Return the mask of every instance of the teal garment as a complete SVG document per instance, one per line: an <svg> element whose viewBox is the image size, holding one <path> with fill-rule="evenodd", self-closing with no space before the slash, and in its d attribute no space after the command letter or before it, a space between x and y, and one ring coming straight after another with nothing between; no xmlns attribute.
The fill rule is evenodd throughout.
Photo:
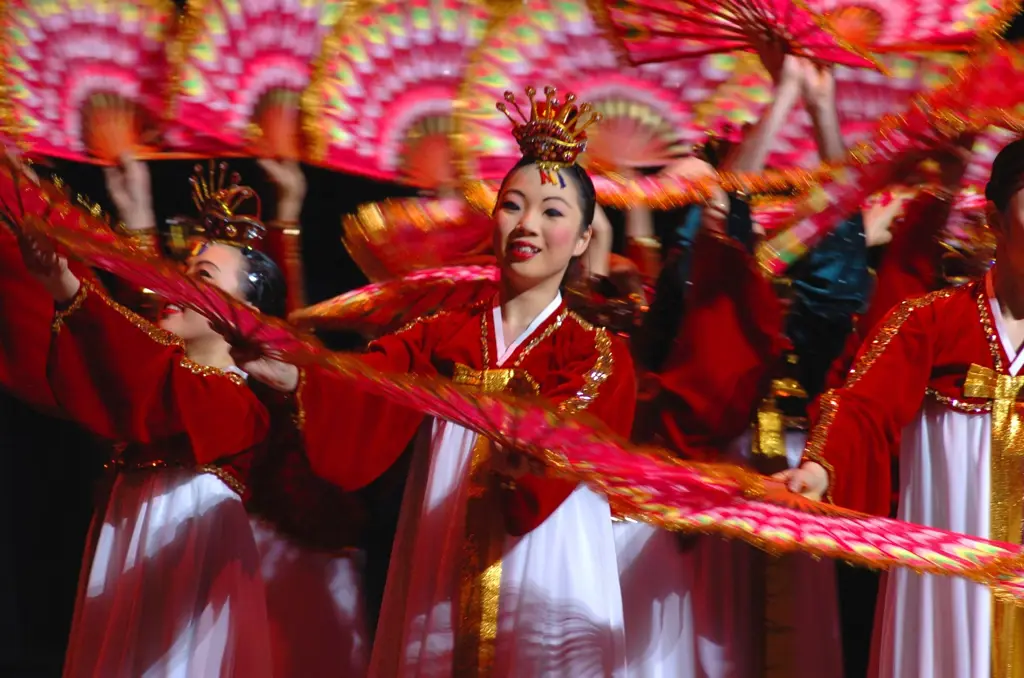
<svg viewBox="0 0 1024 678"><path fill-rule="evenodd" d="M862 216L858 213L838 226L804 258L790 269L793 298L786 324L786 332L798 357L798 379L811 398L821 394L831 364L841 355L857 314L864 311L873 289L873 280L868 263L868 252Z"/></svg>
<svg viewBox="0 0 1024 678"><path fill-rule="evenodd" d="M643 368L653 371L659 371L668 356L684 315L686 296L691 274L693 247L701 228L702 207L689 206L679 216L678 225L664 238L663 249L669 252L655 286L654 298L641 328L634 336L634 359ZM750 249L753 244L753 226L749 206L737 196L730 196L730 210L726 224L727 233Z"/></svg>

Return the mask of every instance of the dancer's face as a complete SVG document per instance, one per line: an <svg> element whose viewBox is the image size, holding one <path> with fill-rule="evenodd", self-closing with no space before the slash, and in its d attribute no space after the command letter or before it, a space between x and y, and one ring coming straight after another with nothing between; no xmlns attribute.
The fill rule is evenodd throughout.
<svg viewBox="0 0 1024 678"><path fill-rule="evenodd" d="M536 165L527 165L517 169L508 177L498 198L494 214L495 224L495 250L504 276L518 289L525 289L555 279L561 281L573 257L581 256L586 250L591 236L591 225L582 223L582 210L576 181L568 172L562 172L564 187L559 183L542 183L540 174Z"/></svg>
<svg viewBox="0 0 1024 678"><path fill-rule="evenodd" d="M989 201L987 213L989 223L992 227L998 240L997 259L1001 264L1010 266L1015 272L1024 273L1024 187L1011 197L1005 209L1001 211L997 210L993 203Z"/></svg>
<svg viewBox="0 0 1024 678"><path fill-rule="evenodd" d="M246 262L240 250L235 247L218 243L209 243L199 247L188 263L188 274L215 286L234 297L244 300L242 281L246 271ZM193 310L169 303L163 308L158 325L163 329L173 333L187 342L208 337L215 334L206 318Z"/></svg>

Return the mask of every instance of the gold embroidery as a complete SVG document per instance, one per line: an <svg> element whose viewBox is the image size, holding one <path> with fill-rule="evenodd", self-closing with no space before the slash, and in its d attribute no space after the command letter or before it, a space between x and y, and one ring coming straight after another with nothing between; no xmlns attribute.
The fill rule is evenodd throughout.
<svg viewBox="0 0 1024 678"><path fill-rule="evenodd" d="M573 313L572 318L585 330L594 334L594 341L598 354L595 364L584 376L584 383L576 395L560 404L557 409L562 413L570 415L575 414L587 409L597 396L600 388L612 374L614 367L614 362L611 339L607 332L604 328L597 328Z"/></svg>
<svg viewBox="0 0 1024 678"><path fill-rule="evenodd" d="M306 370L303 368L299 368L298 382L294 392L295 408L293 419L294 425L298 431L303 431L306 419L306 412L302 393L306 383Z"/></svg>
<svg viewBox="0 0 1024 678"><path fill-rule="evenodd" d="M133 325L155 342L164 346L174 346L184 349L185 345L183 340L176 335L153 325L140 316L116 302L90 283L83 281L83 287L87 285L103 303L121 315ZM239 386L247 387L246 380L239 374L200 364L187 357L183 353L179 359L179 366L196 375L207 377L223 377Z"/></svg>
<svg viewBox="0 0 1024 678"><path fill-rule="evenodd" d="M59 332L64 325L66 319L81 308L88 294L91 285L85 280L81 280L79 290L66 308L57 310L50 330L55 334Z"/></svg>
<svg viewBox="0 0 1024 678"><path fill-rule="evenodd" d="M137 462L126 461L121 457L117 457L104 464L104 470L115 470L119 472L155 470L160 469L185 469L190 468L187 464L160 459ZM227 485L230 489L240 496L244 495L246 491L246 485L233 474L227 468L213 464L207 464L195 467L196 472L214 475Z"/></svg>
<svg viewBox="0 0 1024 678"><path fill-rule="evenodd" d="M843 388L849 388L857 384L867 373L884 352L913 313L939 300L948 298L957 292L959 288L948 288L922 296L904 301L892 312L871 341L867 349L856 362L850 372ZM827 392L821 397L820 420L813 430L803 456L803 461L811 461L822 465L829 474L829 489L826 493L825 500L831 503L835 476L834 468L826 461L824 453L830 429L837 413L839 404L839 397L834 389Z"/></svg>
<svg viewBox="0 0 1024 678"><path fill-rule="evenodd" d="M455 383L478 388L485 392L501 392L510 390L517 393L539 393L539 385L527 372L517 369L504 369L474 370L462 364L456 364L453 379Z"/></svg>
<svg viewBox="0 0 1024 678"><path fill-rule="evenodd" d="M941 404L962 413L969 414L981 414L991 412L991 403L974 404L955 398L944 396L936 390L930 387L926 389L926 395Z"/></svg>
<svg viewBox="0 0 1024 678"><path fill-rule="evenodd" d="M1012 376L1004 373L999 339L990 310L986 286L980 286L976 301L995 369L971 364L964 386L964 396L970 398L984 398L990 401L991 413L990 474L990 539L1021 544L1021 530L1024 525L1024 429L1018 398L1024 386L1024 376ZM994 595L992 612L991 665L993 678L1021 678L1024 674L1024 643L1020 636L1024 629L1024 611L1012 602L1003 601L998 595Z"/></svg>

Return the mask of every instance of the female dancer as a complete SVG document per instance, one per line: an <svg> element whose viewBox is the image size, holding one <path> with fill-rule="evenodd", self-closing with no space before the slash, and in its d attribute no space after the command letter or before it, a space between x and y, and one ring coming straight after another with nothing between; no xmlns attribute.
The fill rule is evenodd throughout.
<svg viewBox="0 0 1024 678"><path fill-rule="evenodd" d="M372 676L624 676L621 606L608 500L584 487L524 470L515 456L460 426L433 420L424 427L415 451L371 663ZM447 377L479 388L537 393L569 415L586 410L621 432L628 431L632 417L635 384L628 352L617 340L566 311L560 290L572 260L585 254L596 204L592 182L574 160L585 146L586 113L568 95L563 105L549 88L547 99L531 106L531 118L512 123L525 158L504 178L494 212L495 248L502 271L501 292L492 303L451 311L418 321L372 344L364 360L383 369ZM318 369L303 370L263 359L245 365L252 375L287 391L296 390L302 411L306 447L315 469L343 486L355 487L373 480L401 453L422 417L382 407L379 401L352 393L347 384Z"/></svg>
<svg viewBox="0 0 1024 678"><path fill-rule="evenodd" d="M168 304L157 328L111 300L97 285L81 279L39 239L28 237L23 242L24 259L57 303L49 370L53 391L65 413L94 433L122 443L113 465L118 472L104 517L97 520L94 552L86 560L66 663L66 676L271 676L269 637L259 555L242 501L249 464L268 432L268 412L246 385L245 375L232 361L229 344L199 314ZM224 195L204 196L210 240L189 262L189 272L258 307L268 310L283 305L284 287L280 273L270 260L248 246L263 228L256 222L216 208L248 188L231 186ZM228 232L241 232L240 241L228 241Z"/></svg>

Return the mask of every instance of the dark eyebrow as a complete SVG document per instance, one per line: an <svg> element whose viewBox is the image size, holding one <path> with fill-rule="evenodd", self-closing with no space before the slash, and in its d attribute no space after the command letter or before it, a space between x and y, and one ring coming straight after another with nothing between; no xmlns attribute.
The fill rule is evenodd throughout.
<svg viewBox="0 0 1024 678"><path fill-rule="evenodd" d="M202 260L195 262L194 267L198 267L202 265L207 265L212 267L219 272L220 270L218 266L212 262L207 260Z"/></svg>
<svg viewBox="0 0 1024 678"><path fill-rule="evenodd" d="M548 196L541 202L545 202L551 200L555 200L563 202L568 208L572 206L564 199L558 196Z"/></svg>

